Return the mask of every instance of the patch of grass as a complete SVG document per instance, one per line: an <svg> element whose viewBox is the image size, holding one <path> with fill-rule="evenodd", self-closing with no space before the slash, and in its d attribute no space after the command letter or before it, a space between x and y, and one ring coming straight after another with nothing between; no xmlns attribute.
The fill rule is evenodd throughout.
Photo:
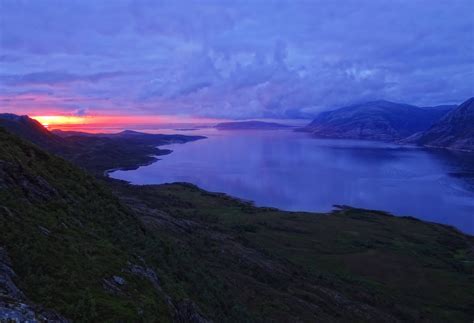
<svg viewBox="0 0 474 323"><path fill-rule="evenodd" d="M128 186L125 190L126 194L136 195L151 207L160 209L174 216L202 221L209 217L220 230L234 235L247 246L282 262L288 262L302 275L305 282L331 286L351 298L360 299L379 308L385 309L405 319L420 320L428 318L435 321L458 319L467 319L474 314L472 307L474 303L473 249L473 237L464 235L451 227L398 217L381 212L349 208L342 208L330 214L314 214L278 211L273 209L258 208L229 197L203 191L191 185L169 184L156 186Z"/></svg>

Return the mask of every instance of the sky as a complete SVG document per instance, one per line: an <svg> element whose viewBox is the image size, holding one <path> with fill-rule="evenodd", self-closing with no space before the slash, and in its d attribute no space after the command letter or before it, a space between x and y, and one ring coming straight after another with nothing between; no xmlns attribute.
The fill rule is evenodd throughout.
<svg viewBox="0 0 474 323"><path fill-rule="evenodd" d="M156 116L160 115L236 119L263 118L284 119L311 118L321 111L350 104L382 99L424 106L459 103L474 95L474 0L293 0L289 1L255 0L186 1L108 0L55 1L51 0L0 0L0 112L35 115L67 115L79 117L97 115Z"/></svg>

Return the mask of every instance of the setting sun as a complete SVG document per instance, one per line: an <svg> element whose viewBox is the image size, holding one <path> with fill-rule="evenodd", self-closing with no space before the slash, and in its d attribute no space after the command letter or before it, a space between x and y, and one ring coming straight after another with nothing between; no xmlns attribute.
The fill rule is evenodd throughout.
<svg viewBox="0 0 474 323"><path fill-rule="evenodd" d="M112 116L102 115L75 116L61 115L47 115L43 116L34 116L30 117L40 122L44 126L48 128L68 128L78 126L84 126L107 127L113 125L134 125L155 124L190 123L216 123L224 121L226 119L221 119L197 117L176 116L170 115L138 116L134 116L116 115Z"/></svg>
<svg viewBox="0 0 474 323"><path fill-rule="evenodd" d="M83 124L87 123L85 117L75 116L61 116L55 115L57 116L33 116L32 118L36 120L42 124L43 126L48 127L55 125L66 125L79 124Z"/></svg>

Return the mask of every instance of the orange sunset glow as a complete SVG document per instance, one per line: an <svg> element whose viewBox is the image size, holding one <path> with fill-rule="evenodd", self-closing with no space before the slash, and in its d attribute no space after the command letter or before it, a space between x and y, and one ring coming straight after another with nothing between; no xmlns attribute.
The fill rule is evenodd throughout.
<svg viewBox="0 0 474 323"><path fill-rule="evenodd" d="M83 124L87 123L87 119L86 117L74 116L60 116L56 115L54 116L33 116L32 118L36 120L42 124L43 126L48 127L55 125L64 125Z"/></svg>
<svg viewBox="0 0 474 323"><path fill-rule="evenodd" d="M32 118L38 121L44 126L48 128L65 128L73 126L90 125L100 126L129 125L162 124L195 123L215 123L222 122L222 119L179 116L162 115L158 116L157 115L151 116L124 116L116 115L112 116L100 115L77 116L63 115L45 115L43 116L32 116Z"/></svg>

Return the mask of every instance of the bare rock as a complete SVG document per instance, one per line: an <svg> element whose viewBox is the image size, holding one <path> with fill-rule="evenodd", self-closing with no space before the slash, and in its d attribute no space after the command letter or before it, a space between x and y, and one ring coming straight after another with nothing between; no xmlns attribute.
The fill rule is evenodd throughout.
<svg viewBox="0 0 474 323"><path fill-rule="evenodd" d="M12 268L11 261L6 251L3 247L0 247L0 322L69 322L69 321L53 311L49 311L41 308L33 304L27 299L22 291L18 288L14 282L16 275Z"/></svg>
<svg viewBox="0 0 474 323"><path fill-rule="evenodd" d="M133 274L146 279L151 282L155 289L160 290L161 290L161 284L159 279L158 276L154 270L148 267L134 264L129 264L129 267L124 271L127 271Z"/></svg>
<svg viewBox="0 0 474 323"><path fill-rule="evenodd" d="M113 281L117 284L123 286L121 285L125 285L126 282L125 279L119 276L113 276Z"/></svg>

